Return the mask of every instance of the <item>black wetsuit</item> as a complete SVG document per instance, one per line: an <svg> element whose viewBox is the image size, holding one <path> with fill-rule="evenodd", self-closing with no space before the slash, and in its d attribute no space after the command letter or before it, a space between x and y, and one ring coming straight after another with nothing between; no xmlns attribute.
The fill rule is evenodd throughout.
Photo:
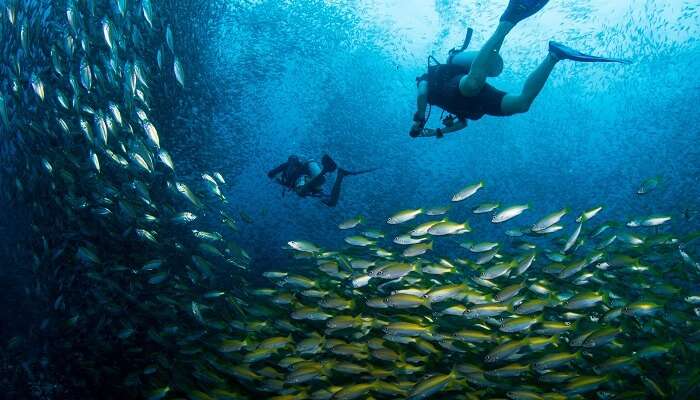
<svg viewBox="0 0 700 400"><path fill-rule="evenodd" d="M309 162L302 162L296 157L290 157L287 162L283 163L268 172L268 177L271 179L280 174L279 183L287 188L295 190L297 181L303 176L311 176L311 172L309 166ZM315 195L321 193L321 185L326 182L323 173L306 184L308 194Z"/></svg>
<svg viewBox="0 0 700 400"><path fill-rule="evenodd" d="M429 86L428 93L428 103L439 107L463 120L467 119L478 120L485 115L500 116L507 116L501 109L501 102L506 93L497 89L489 84L485 84L481 91L474 97L466 97L460 92L459 85L461 78L469 73L470 68L461 65L451 64L441 64L430 66L427 73L418 78L418 81L427 81Z"/></svg>
<svg viewBox="0 0 700 400"><path fill-rule="evenodd" d="M335 182L331 191L330 196L322 194L322 185L326 182L325 174L329 172L325 166L321 173L309 180L300 191L295 185L299 178L305 175L311 177L312 173L309 167L309 162L301 162L298 157L292 156L284 163L269 171L267 176L273 180L277 175L281 174L278 182L287 188L293 190L300 196L304 197L308 196L319 197L323 197L321 201L329 207L333 207L337 205L339 198L343 179L348 174L355 174L342 170L338 170ZM335 170L335 166L331 169Z"/></svg>

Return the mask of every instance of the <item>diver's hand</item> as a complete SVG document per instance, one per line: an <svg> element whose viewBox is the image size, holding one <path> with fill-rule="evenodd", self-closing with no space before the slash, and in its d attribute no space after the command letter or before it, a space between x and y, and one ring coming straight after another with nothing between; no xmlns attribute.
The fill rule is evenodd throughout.
<svg viewBox="0 0 700 400"><path fill-rule="evenodd" d="M413 126L412 126L410 131L409 134L412 138L420 137L422 133L424 129L423 130L422 124L418 122L414 122Z"/></svg>

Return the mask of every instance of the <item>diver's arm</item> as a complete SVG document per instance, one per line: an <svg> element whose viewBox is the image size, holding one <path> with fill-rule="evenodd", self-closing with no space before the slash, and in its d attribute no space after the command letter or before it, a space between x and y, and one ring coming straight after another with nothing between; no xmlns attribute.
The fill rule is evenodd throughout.
<svg viewBox="0 0 700 400"><path fill-rule="evenodd" d="M434 129L426 128L422 130L419 136L422 137L436 137L440 138L446 134L456 132L461 130L467 127L467 120L459 120L451 125L443 128Z"/></svg>
<svg viewBox="0 0 700 400"><path fill-rule="evenodd" d="M269 171L267 174L270 179L274 179L274 177L280 173L286 168L288 163L286 162Z"/></svg>
<svg viewBox="0 0 700 400"><path fill-rule="evenodd" d="M419 82L417 89L417 93L416 106L417 110L415 114L413 119L414 123L413 124L410 132L410 136L415 137L420 136L419 134L424 127L426 122L425 118L425 114L427 106L428 92L428 82L424 80Z"/></svg>

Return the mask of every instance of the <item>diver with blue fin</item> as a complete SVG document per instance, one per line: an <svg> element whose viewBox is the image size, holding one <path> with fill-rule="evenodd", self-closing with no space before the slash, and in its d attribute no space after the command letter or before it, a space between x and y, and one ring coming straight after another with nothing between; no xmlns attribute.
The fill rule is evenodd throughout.
<svg viewBox="0 0 700 400"><path fill-rule="evenodd" d="M553 69L559 61L568 60L583 62L630 63L625 60L588 55L553 41L549 43L549 52L546 58L528 78L519 94L512 94L501 91L487 83L487 78L499 76L503 69L503 60L499 53L507 35L519 22L533 15L542 9L550 0L510 0L507 8L501 17L497 29L479 51L465 51L471 38L472 29L468 31L463 48L451 50L446 64L431 65L431 60L436 61L433 57L429 57L428 72L417 79L417 108L410 133L411 137L435 137L440 138L445 134L458 131L465 128L468 120L478 120L485 115L498 116L509 116L527 112L545 85ZM424 128L427 120L426 111L428 105L439 107L451 115L443 119L444 128L432 129Z"/></svg>
<svg viewBox="0 0 700 400"><path fill-rule="evenodd" d="M267 175L285 188L285 192L288 190L294 191L298 196L303 197L311 196L321 198L321 202L330 207L334 207L337 205L340 195L342 183L345 177L368 173L376 170L377 168L359 171L349 171L339 167L333 159L328 155L324 155L320 164L314 160L302 161L297 155L291 155L286 162L269 171ZM329 195L323 193L323 185L326 181L326 175L336 171L336 178L332 189Z"/></svg>

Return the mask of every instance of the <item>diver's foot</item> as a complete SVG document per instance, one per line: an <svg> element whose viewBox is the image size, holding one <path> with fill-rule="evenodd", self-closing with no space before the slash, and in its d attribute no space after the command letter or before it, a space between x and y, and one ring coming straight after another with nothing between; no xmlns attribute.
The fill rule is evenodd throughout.
<svg viewBox="0 0 700 400"><path fill-rule="evenodd" d="M630 62L626 60L611 58L588 55L557 42L551 41L549 44L549 53L559 60L571 60L579 62L595 62L620 63L629 64Z"/></svg>
<svg viewBox="0 0 700 400"><path fill-rule="evenodd" d="M515 25L519 22L533 15L542 9L547 4L549 0L510 0L507 8L499 20L505 22L509 22Z"/></svg>
<svg viewBox="0 0 700 400"><path fill-rule="evenodd" d="M337 164L330 156L326 155L322 156L323 173L329 173L334 172L337 168Z"/></svg>

